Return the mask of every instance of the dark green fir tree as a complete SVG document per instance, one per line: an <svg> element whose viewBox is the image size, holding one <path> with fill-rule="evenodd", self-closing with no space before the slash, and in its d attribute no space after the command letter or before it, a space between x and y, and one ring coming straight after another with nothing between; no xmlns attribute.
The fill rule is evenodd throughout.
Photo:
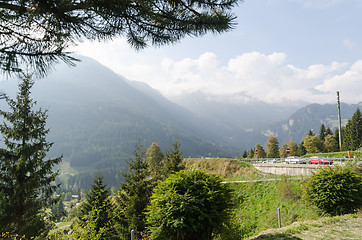
<svg viewBox="0 0 362 240"><path fill-rule="evenodd" d="M176 140L176 141L173 145L172 143L173 148L172 149L168 149L166 150L165 157L163 161L163 167L164 177L166 178L171 174L180 171L184 169L184 167L182 163L183 159L182 153L180 147L180 143L179 145L178 140Z"/></svg>
<svg viewBox="0 0 362 240"><path fill-rule="evenodd" d="M242 155L242 158L247 158L248 154L246 150L245 149Z"/></svg>
<svg viewBox="0 0 362 240"><path fill-rule="evenodd" d="M303 141L298 145L297 154L299 156L304 156L307 152L304 146L304 142Z"/></svg>
<svg viewBox="0 0 362 240"><path fill-rule="evenodd" d="M117 217L117 228L118 232L135 230L139 232L143 231L146 227L145 212L146 207L149 203L154 183L149 178L149 173L147 169L145 149L144 151L140 138L134 150L133 157L128 162L128 173L123 173L124 181L121 183L120 190L117 197L117 207L116 211Z"/></svg>
<svg viewBox="0 0 362 240"><path fill-rule="evenodd" d="M103 228L102 237L108 237L113 235L114 233L112 221L113 221L113 206L110 199L110 192L108 187L103 181L103 177L100 172L99 175L94 177L92 185L90 190L86 196L85 200L81 203L79 212L80 214L78 217L80 221L80 226L83 226L82 222L89 220L85 216L93 217L93 219L95 226L95 231L98 232ZM95 212L94 211L98 212L96 216L92 216L91 212Z"/></svg>
<svg viewBox="0 0 362 240"><path fill-rule="evenodd" d="M345 150L355 150L362 146L362 116L359 108L358 108L352 117L348 122L345 128L343 136L343 145Z"/></svg>
<svg viewBox="0 0 362 240"><path fill-rule="evenodd" d="M8 98L6 100L10 109L9 111L0 111L0 115L4 118L0 128L5 147L0 149L0 193L1 197L0 202L0 232L9 232L13 235L24 235L28 238L39 236L44 236L48 231L50 227L46 219L45 210L49 208L59 200L53 196L57 187L54 182L58 173L53 171L53 166L61 162L61 158L50 159L46 159L46 155L53 143L47 142L46 137L50 130L46 127L47 111L42 109L34 110L36 103L30 97L31 89L34 83L31 79L31 75L24 75L19 85L19 92L15 100Z"/></svg>
<svg viewBox="0 0 362 240"><path fill-rule="evenodd" d="M320 140L324 141L326 136L327 135L326 130L324 123L322 123L320 129L319 136Z"/></svg>

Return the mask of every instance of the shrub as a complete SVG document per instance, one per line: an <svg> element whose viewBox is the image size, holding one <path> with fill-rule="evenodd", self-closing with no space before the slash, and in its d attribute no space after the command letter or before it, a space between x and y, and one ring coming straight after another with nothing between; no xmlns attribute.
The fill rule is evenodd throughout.
<svg viewBox="0 0 362 240"><path fill-rule="evenodd" d="M183 171L173 174L163 182L156 187L151 198L151 202L148 208L147 217L147 221L150 226L151 236L152 239L173 240L181 240L185 239L190 240L194 239L203 240L207 240L212 238L213 234L217 233L220 228L228 219L232 205L232 192L227 184L222 184L220 176L214 175L209 175L202 171L197 170L187 172Z"/></svg>
<svg viewBox="0 0 362 240"><path fill-rule="evenodd" d="M307 182L306 189L307 198L319 208L333 215L336 215L348 213L352 213L355 209L360 207L362 203L362 177L357 171L355 167L348 165L349 166L338 167L340 166L334 167L322 168L316 173L311 176Z"/></svg>

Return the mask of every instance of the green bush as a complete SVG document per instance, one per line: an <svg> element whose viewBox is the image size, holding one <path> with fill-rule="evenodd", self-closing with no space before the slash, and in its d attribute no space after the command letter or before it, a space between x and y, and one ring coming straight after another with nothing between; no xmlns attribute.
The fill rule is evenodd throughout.
<svg viewBox="0 0 362 240"><path fill-rule="evenodd" d="M228 219L232 205L232 192L228 185L221 183L222 179L216 175L210 175L200 170L188 171L190 172L183 171L173 174L163 182L156 187L151 198L151 202L148 208L147 219L151 233L151 239L174 240L180 240L185 239L190 240L194 239L203 240L209 240L213 237Z"/></svg>
<svg viewBox="0 0 362 240"><path fill-rule="evenodd" d="M311 176L307 182L305 190L309 201L328 213L334 215L338 215L347 213L351 213L356 209L360 207L362 203L362 176L358 173L357 168L350 165L341 167L334 167L322 168L316 173Z"/></svg>

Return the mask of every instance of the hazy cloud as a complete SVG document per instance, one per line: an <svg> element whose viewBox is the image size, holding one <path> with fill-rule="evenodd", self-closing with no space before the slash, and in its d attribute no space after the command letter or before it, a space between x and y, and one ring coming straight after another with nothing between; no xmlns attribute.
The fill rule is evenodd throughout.
<svg viewBox="0 0 362 240"><path fill-rule="evenodd" d="M362 102L362 64L362 60L351 64L345 63L333 62L329 65L319 64L301 68L289 63L287 59L287 54L279 52L268 54L257 52L244 53L225 62L220 61L217 55L211 52L207 52L195 58L174 59L151 55L146 51L141 54L129 49L126 43L120 40L107 45L102 45L94 47L94 43L90 44L95 50L88 55L103 63L114 71L131 80L142 81L157 89L167 96L172 96L199 92L218 99L226 99L235 102L263 101L269 103L280 104L305 103L328 103L335 102L336 91L340 91L342 101L352 103ZM87 45L82 45L85 49L89 52ZM121 57L116 54L120 52ZM150 63L149 59L154 59Z"/></svg>
<svg viewBox="0 0 362 240"><path fill-rule="evenodd" d="M362 84L362 78L358 76L362 71L362 61L354 64L348 69L349 65L345 63L332 62L330 65L312 65L305 69L299 68L286 62L287 56L283 53L274 53L267 55L257 52L246 53L229 60L225 66L221 65L215 54L208 52L195 59L184 59L180 61L173 61L169 59L165 59L161 64L163 73L166 78L161 81L150 83L167 95L183 94L199 92L219 98L227 98L232 101L261 101L280 104L296 102L310 102L325 103L335 101L335 92L338 90L342 92L346 91L346 87L345 83L350 82L358 86ZM360 94L357 90L352 94L349 93L348 101L353 102L358 102L360 98ZM341 80L342 77L349 80Z"/></svg>

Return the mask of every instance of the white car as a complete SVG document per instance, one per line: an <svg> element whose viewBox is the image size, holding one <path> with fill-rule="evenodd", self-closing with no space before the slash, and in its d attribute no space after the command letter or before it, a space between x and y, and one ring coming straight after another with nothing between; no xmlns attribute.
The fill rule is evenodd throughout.
<svg viewBox="0 0 362 240"><path fill-rule="evenodd" d="M306 164L306 160L298 157L299 156L290 156L286 158L285 161L288 164Z"/></svg>

